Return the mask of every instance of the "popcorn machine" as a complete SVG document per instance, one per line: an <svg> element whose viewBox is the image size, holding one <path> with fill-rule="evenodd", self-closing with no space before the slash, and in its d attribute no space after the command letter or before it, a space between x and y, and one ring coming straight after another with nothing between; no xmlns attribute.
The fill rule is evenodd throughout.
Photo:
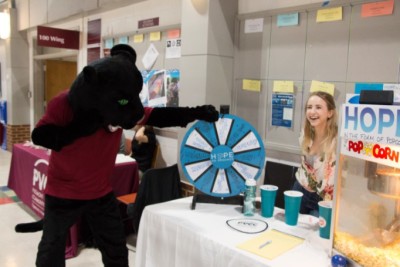
<svg viewBox="0 0 400 267"><path fill-rule="evenodd" d="M347 104L342 106L341 115L341 123L338 152L334 216L334 225L333 250L347 257L351 266L378 267L400 266L400 106L363 105Z"/></svg>

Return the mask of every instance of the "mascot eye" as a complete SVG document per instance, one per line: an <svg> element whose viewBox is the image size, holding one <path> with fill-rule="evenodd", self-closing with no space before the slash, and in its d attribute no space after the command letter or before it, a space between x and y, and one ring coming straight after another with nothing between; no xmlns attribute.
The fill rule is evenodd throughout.
<svg viewBox="0 0 400 267"><path fill-rule="evenodd" d="M129 101L126 99L121 99L117 101L119 102L118 103L122 106L126 105L126 103L127 105Z"/></svg>

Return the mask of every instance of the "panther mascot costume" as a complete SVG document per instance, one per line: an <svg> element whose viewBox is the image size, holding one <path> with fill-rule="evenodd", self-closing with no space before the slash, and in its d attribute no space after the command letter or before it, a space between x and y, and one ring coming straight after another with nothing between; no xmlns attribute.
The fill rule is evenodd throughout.
<svg viewBox="0 0 400 267"><path fill-rule="evenodd" d="M93 234L96 243L101 253L104 266L111 267L128 267L128 253L123 225L120 219L120 211L109 181L115 162L123 129L130 129L139 124L160 127L185 126L195 120L203 120L211 122L218 120L219 114L213 106L151 108L142 106L139 96L143 83L142 76L135 65L136 53L132 47L120 44L111 48L111 56L97 60L84 68L72 84L69 91L63 92L50 101L44 115L33 129L31 137L34 144L45 147L52 150L49 161L47 184L45 190L45 209L43 221L16 225L16 232L25 232L43 230L37 253L36 266L65 266L65 246L69 228L84 216Z"/></svg>

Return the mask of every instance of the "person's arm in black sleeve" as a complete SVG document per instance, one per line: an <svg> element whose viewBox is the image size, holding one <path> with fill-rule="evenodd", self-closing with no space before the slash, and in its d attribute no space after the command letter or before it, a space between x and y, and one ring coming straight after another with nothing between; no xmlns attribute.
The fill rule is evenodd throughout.
<svg viewBox="0 0 400 267"><path fill-rule="evenodd" d="M156 142L156 136L154 131L152 130L148 130L150 131L145 131L145 135L146 135L148 139L148 143L153 144L157 143Z"/></svg>

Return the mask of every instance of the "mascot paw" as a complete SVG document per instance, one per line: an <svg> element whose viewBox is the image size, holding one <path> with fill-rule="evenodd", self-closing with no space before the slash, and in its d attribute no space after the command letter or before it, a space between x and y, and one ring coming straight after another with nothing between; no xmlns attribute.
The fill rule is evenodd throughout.
<svg viewBox="0 0 400 267"><path fill-rule="evenodd" d="M24 233L35 232L43 230L43 220L40 220L40 221L28 223L24 223L18 224L15 226L15 231L19 233Z"/></svg>
<svg viewBox="0 0 400 267"><path fill-rule="evenodd" d="M211 122L217 121L219 118L219 113L215 108L214 106L210 105L202 105L204 106L199 106L192 108L190 108L192 115L193 118L198 120L202 120L206 121Z"/></svg>
<svg viewBox="0 0 400 267"><path fill-rule="evenodd" d="M116 126L108 125L107 129L109 133L110 131L111 133L116 131L120 128L122 127Z"/></svg>
<svg viewBox="0 0 400 267"><path fill-rule="evenodd" d="M44 125L37 127L32 131L31 138L34 144L37 145L56 151L60 151L63 146L61 135L61 128L62 127L51 124L47 124L49 125Z"/></svg>
<svg viewBox="0 0 400 267"><path fill-rule="evenodd" d="M82 117L75 118L72 122L65 126L60 126L52 124L46 124L35 128L32 132L31 136L33 143L58 152L64 147L72 143L77 139L81 137L88 136L94 133L103 126L99 122L98 116L93 116L90 118L95 118L91 121L87 117L81 118Z"/></svg>

